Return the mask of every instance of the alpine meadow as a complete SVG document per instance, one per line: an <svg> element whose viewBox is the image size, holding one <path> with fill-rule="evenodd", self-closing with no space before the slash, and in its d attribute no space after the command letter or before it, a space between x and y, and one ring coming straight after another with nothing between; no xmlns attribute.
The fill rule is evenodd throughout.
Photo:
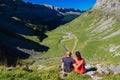
<svg viewBox="0 0 120 80"><path fill-rule="evenodd" d="M115 80L119 80L120 78L120 61L119 63L120 57L120 0L97 0L95 5L94 6L94 7L87 11L77 11L79 12L72 10L74 14L67 13L67 12L62 15L63 13L62 12L58 13L55 10L56 14L44 15L46 20L42 22L41 18L38 20L41 20L41 24L38 25L39 22L34 22L35 18L34 19L32 15L31 21L26 21L29 16L26 17L16 16L21 18L18 18L14 17L15 15L12 15L12 19L16 21L15 25L14 23L8 24L12 26L16 26L16 24L20 24L21 25L16 28L16 30L7 28L8 27L2 28L0 28L0 37L6 36L8 37L4 39L10 39L10 40L7 44L11 41L14 41L9 45L8 46L2 42L3 39L0 39L1 43L0 48L1 48L2 43L5 47L9 47L13 42L17 48L22 51L29 47L19 47L18 43L21 45L25 44L29 44L24 46L33 46L28 48L31 50L26 52L31 55L28 56L30 57L21 58L17 57L16 59L15 66L4 66L2 61L0 68L0 80L64 80ZM71 51L72 52L72 56L75 57L75 53L76 51L80 51L86 63L86 68L93 68L96 70L90 71L80 75L74 72L74 71L68 74L68 76L62 76L61 78L61 74L59 70L57 69L60 64L61 66L61 59L66 53L66 49ZM25 29L24 27L25 32L21 33L21 32L18 28L18 32L16 32L18 27L20 27L21 26L26 27ZM6 18L8 22L11 20L8 20L9 17L6 17L3 20L5 20ZM49 8L50 11L54 11L54 9ZM6 57L11 61L11 57ZM0 4L2 7L6 4ZM43 4L41 8L42 9L44 9ZM1 10L0 15L2 15L3 14ZM62 22L60 23L56 25L57 22ZM54 29L50 26L55 26ZM20 56L23 55L27 55L25 54L20 54ZM49 18L47 18L49 16L53 16ZM49 24L49 20L53 20L50 22ZM12 31L13 33L9 32L7 31ZM6 63L6 60L4 60L4 63ZM19 42L23 41L24 42L20 43ZM0 54L0 59L2 55ZM33 4L29 4L27 5L31 5ZM46 5L45 8L47 10ZM1 49L1 53L2 53L2 49ZM0 19L1 22L2 20L2 19ZM36 18L38 17L37 15ZM41 33L38 32L40 31ZM25 34L30 34L28 35ZM17 40L22 40L20 41ZM3 51L4 52L7 50Z"/></svg>

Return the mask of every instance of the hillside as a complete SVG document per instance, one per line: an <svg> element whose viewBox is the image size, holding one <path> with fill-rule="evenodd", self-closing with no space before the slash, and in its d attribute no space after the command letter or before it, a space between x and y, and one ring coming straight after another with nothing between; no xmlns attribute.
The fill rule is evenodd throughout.
<svg viewBox="0 0 120 80"><path fill-rule="evenodd" d="M6 79L10 76L11 79L16 79L14 80L21 79L25 80L27 79L34 80L32 79L43 80L61 80L59 77L59 72L56 67L61 64L61 57L65 55L65 51L66 49L70 50L73 54L73 58L75 56L74 54L76 50L79 50L81 53L86 62L86 64L95 65L95 66L101 64L108 66L110 69L112 66L113 72L112 71L108 74L103 73L102 75L96 73L92 75L96 75L103 78L101 79L104 80L119 80L120 78L120 61L119 63L120 57L120 9L120 1L118 0L97 0L97 2L94 7L90 10L84 13L74 20L70 22L60 26L55 29L51 31L46 31L46 33L47 37L40 43L45 45L50 48L49 49L43 52L46 54L37 55L30 57L26 60L24 60L20 61L29 65L29 67L34 71L27 71L22 67L17 67L11 71L7 72L4 68L0 68L0 70L4 72L4 74L1 74L1 79ZM91 77L86 74L80 75L76 74L73 72L63 80L80 80L78 79L85 80L98 80ZM28 39L31 37L27 37Z"/></svg>
<svg viewBox="0 0 120 80"><path fill-rule="evenodd" d="M5 56L7 57L3 60L3 62L6 58L8 62L8 64L16 64L16 61L20 59L25 59L33 55L42 53L48 51L49 47L44 44L41 44L44 38L49 37L44 33L47 31L48 31L52 30L56 28L60 25L64 24L72 20L77 17L82 13L85 11L76 10L72 9L58 8L53 6L47 5L42 5L34 4L20 0L0 0L0 45L4 45L5 46L5 50L7 51ZM0 53L0 54L3 58L3 53Z"/></svg>
<svg viewBox="0 0 120 80"><path fill-rule="evenodd" d="M88 61L93 61L100 62L104 63L104 62L104 58L106 61L105 63L108 63L108 64L116 62L116 64L119 64L118 60L120 59L119 56L115 56L120 54L119 46L120 42L119 40L120 32L120 21L119 16L120 14L119 9L110 9L113 7L108 7L108 8L105 6L105 9L103 5L99 6L99 8L96 7L96 4L93 9L86 12L79 17L73 21L62 26L51 32L48 32L48 38L43 42L50 46L50 49L46 55L48 55L52 52L51 51L54 53L60 53L64 52L64 49L61 49L62 46L59 44L58 45L58 41L62 38L60 37L66 36L66 33L71 33L75 36L78 41L74 51L73 52L76 50L80 50L81 51L83 56L87 59L92 59ZM63 43L65 44L68 49L72 50L75 42L75 38L72 38L74 39L64 41ZM116 3L116 4L120 4L120 3L114 0L114 5ZM52 44L54 43L51 44L52 41L56 43ZM91 60L95 58L97 59L93 60ZM111 6L112 4L113 2L111 2ZM55 55L59 55L61 54L57 54ZM96 57L94 56L98 56L98 58ZM119 7L120 5L118 6L115 7ZM97 1L100 2L100 0ZM64 34L63 31L65 32L65 33ZM54 46L57 45L57 47ZM105 3L103 4L105 5ZM109 4L108 6L110 6ZM111 59L112 57L112 61ZM108 10L110 11L107 11ZM53 52L54 51L56 52ZM102 60L99 60L100 59Z"/></svg>
<svg viewBox="0 0 120 80"><path fill-rule="evenodd" d="M120 64L119 60L120 60L120 20L120 2L117 1L119 0L97 0L97 2L95 6L90 10L86 12L79 17L75 19L75 20L60 27L51 32L47 32L48 38L43 41L43 43L47 44L50 48L46 54L45 53L44 57L48 56L47 57L57 58L56 59L56 61L53 60L53 62L56 62L58 64L60 63L57 61L61 59L56 57L65 55L65 51L64 47L58 42L62 39L64 39L65 40L61 42L66 46L67 49L72 51L74 57L74 52L77 50L81 51L82 55L85 59L87 63L96 65L97 64L105 64L109 66L112 64L112 65L116 65L116 66ZM113 76L108 79L104 79L107 80L113 80ZM48 62L47 63L51 62L48 58ZM115 77L114 77L115 80L117 78ZM54 63L50 63L50 64L54 64Z"/></svg>

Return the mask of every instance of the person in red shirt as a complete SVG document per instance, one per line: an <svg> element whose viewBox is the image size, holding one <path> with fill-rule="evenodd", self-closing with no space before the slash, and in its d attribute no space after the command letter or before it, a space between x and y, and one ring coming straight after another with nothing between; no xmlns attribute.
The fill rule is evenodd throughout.
<svg viewBox="0 0 120 80"><path fill-rule="evenodd" d="M79 51L76 51L75 55L77 56L74 58L75 64L73 64L74 68L74 71L78 73L79 74L84 74L86 71L85 66L85 62L83 58L82 59L81 55Z"/></svg>

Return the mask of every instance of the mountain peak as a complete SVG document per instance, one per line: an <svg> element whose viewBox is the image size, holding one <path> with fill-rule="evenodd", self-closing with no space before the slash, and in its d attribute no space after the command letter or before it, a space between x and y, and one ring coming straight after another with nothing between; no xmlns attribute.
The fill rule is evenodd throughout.
<svg viewBox="0 0 120 80"><path fill-rule="evenodd" d="M115 10L119 11L120 9L120 1L118 0L97 0L97 1L94 7L92 8L95 9L103 8L111 10Z"/></svg>

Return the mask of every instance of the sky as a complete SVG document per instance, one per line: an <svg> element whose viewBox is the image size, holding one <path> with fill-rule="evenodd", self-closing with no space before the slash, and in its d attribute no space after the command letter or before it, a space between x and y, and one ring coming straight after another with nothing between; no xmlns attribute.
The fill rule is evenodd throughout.
<svg viewBox="0 0 120 80"><path fill-rule="evenodd" d="M47 4L52 5L57 7L66 8L72 8L82 10L87 10L93 7L96 2L96 0L22 0L24 1L31 2L35 4Z"/></svg>

